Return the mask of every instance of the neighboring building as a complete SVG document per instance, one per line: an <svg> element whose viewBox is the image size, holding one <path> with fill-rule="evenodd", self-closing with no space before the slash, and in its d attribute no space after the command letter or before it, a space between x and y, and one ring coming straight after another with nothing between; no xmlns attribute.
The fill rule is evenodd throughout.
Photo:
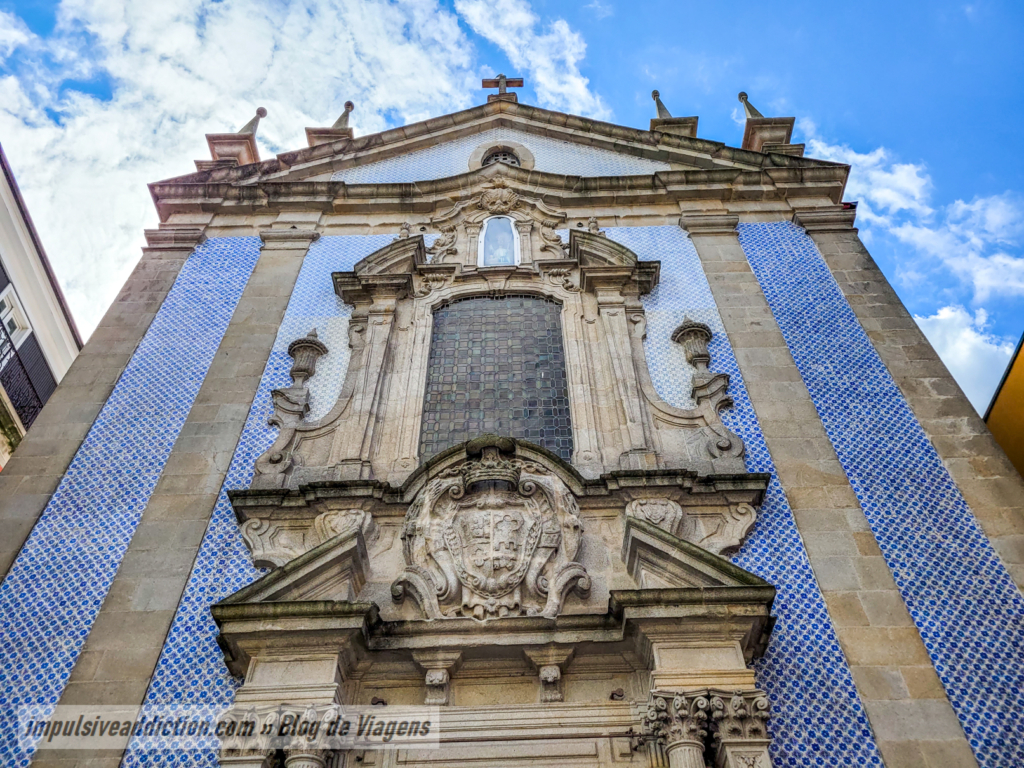
<svg viewBox="0 0 1024 768"><path fill-rule="evenodd" d="M1024 361L1020 354L1024 341L1023 335L983 418L995 438L1019 472L1024 476Z"/></svg>
<svg viewBox="0 0 1024 768"><path fill-rule="evenodd" d="M0 590L0 642L5 658L0 713L27 706L63 722L90 722L97 705L141 706L175 724L199 704L278 734L276 719L298 715L331 723L333 705L371 706L382 723L403 705L426 706L441 748L382 751L311 740L208 738L195 751L156 750L143 733L96 751L65 752L8 718L0 763L43 766L119 765L127 741L126 765L321 768L462 766L555 767L1024 766L1024 485L858 240L855 204L842 202L849 166L807 158L790 140L794 118L763 118L741 94L748 120L741 148L697 136L697 117L673 118L656 96L657 117L645 131L519 104L502 76L485 105L372 135L354 138L345 113L332 128L307 128L309 146L261 160L254 135L263 110L240 132L207 136L212 156L192 173L149 186L160 218L135 272L55 396L62 410L26 439L0 484L0 526L36 522L27 539L8 536L12 563Z"/></svg>
<svg viewBox="0 0 1024 768"><path fill-rule="evenodd" d="M81 339L28 212L7 158L0 145L0 165L2 172L0 183L0 468L4 465L82 348Z"/></svg>

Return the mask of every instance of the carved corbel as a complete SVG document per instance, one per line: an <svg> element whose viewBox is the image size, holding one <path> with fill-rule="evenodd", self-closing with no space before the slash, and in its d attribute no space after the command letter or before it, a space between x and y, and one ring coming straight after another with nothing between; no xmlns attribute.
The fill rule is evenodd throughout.
<svg viewBox="0 0 1024 768"><path fill-rule="evenodd" d="M309 411L310 392L306 383L315 373L317 359L328 353L328 348L319 340L315 328L307 336L293 341L287 349L294 362L290 372L293 384L288 388L276 389L271 392L275 411L268 420L269 425L278 427L280 431L273 445L256 461L256 473L262 476L263 487L282 487L286 473L291 468L293 461L289 448L296 429Z"/></svg>
<svg viewBox="0 0 1024 768"><path fill-rule="evenodd" d="M726 691L710 690L709 695L710 707L709 714L715 726L713 739L716 753L715 764L717 768L773 768L768 750L769 742L767 730L767 722L770 716L770 705L766 694L758 690Z"/></svg>
<svg viewBox="0 0 1024 768"><path fill-rule="evenodd" d="M450 687L451 675L457 671L462 659L462 650L451 651L441 650L412 651L413 660L425 671L425 684L426 688L425 705L444 706L450 704Z"/></svg>
<svg viewBox="0 0 1024 768"><path fill-rule="evenodd" d="M541 685L540 698L541 703L556 702L564 701L564 693L562 679L562 674L574 655L574 647L561 647L554 644L540 647L527 647L523 649L524 654L537 671Z"/></svg>

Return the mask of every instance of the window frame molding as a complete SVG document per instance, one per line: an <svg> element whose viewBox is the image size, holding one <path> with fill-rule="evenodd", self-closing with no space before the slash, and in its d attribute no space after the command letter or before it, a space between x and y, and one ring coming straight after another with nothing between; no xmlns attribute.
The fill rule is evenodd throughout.
<svg viewBox="0 0 1024 768"><path fill-rule="evenodd" d="M481 229L477 244L477 267L485 269L519 267L523 262L523 252L522 241L516 219L506 214L495 214L484 219L481 223ZM490 222L496 219L505 219L509 221L513 239L513 254L514 260L512 264L496 264L488 265L484 263L485 255L485 246L487 231Z"/></svg>
<svg viewBox="0 0 1024 768"><path fill-rule="evenodd" d="M468 163L469 170L473 171L483 168L483 160L492 153L498 151L506 151L514 153L520 160L519 167L525 170L534 170L536 166L535 158L532 152L523 144L513 141L492 141L479 144L471 154Z"/></svg>
<svg viewBox="0 0 1024 768"><path fill-rule="evenodd" d="M0 302L8 302L11 309L5 313L0 309L0 322L3 322L5 331L10 338L15 349L18 349L31 334L33 330L30 322L22 304L12 283L0 292ZM18 330L12 334L7 326L7 321L13 315L18 325Z"/></svg>

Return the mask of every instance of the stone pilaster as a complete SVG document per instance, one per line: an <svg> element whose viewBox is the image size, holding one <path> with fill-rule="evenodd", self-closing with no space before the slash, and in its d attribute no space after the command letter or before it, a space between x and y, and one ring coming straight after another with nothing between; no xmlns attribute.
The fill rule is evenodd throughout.
<svg viewBox="0 0 1024 768"><path fill-rule="evenodd" d="M852 489L844 473L794 361L735 234L736 216L689 214L680 221L696 247L751 400L791 508L806 551L887 766L976 766L973 754Z"/></svg>

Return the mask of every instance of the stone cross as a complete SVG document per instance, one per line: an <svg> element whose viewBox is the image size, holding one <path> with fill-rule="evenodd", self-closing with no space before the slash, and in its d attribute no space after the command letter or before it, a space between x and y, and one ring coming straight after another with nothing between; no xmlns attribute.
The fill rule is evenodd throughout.
<svg viewBox="0 0 1024 768"><path fill-rule="evenodd" d="M508 93L507 88L519 88L524 86L524 80L521 78L508 78L503 74L499 74L496 78L482 79L482 87L486 89L493 88L498 88L498 94L488 94L488 102L499 100L518 102L516 93Z"/></svg>

